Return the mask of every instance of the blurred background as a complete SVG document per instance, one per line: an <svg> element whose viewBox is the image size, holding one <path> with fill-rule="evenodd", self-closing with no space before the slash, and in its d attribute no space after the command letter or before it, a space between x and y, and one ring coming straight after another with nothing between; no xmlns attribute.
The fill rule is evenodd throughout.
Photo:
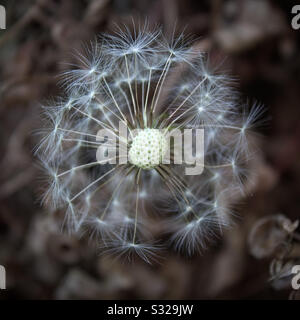
<svg viewBox="0 0 300 320"><path fill-rule="evenodd" d="M0 290L0 299L218 299L299 299L299 291L293 290L291 284L291 267L300 263L300 232L297 221L300 217L300 32L291 27L293 1L283 0L87 0L8 0L0 3L6 8L7 28L0 31L0 265L5 266L7 275L7 290ZM102 32L112 30L114 23L132 24L132 20L142 23L146 18L151 26L161 24L166 37L172 34L174 27L196 37L200 45L211 53L211 60L223 60L223 67L239 79L241 92L245 98L255 99L266 105L269 122L260 129L262 155L257 155L257 172L254 187L235 209L238 214L233 228L224 232L223 237L202 254L187 258L169 250L160 264L150 265L138 261L131 264L104 258L86 240L62 234L56 220L39 202L40 173L32 151L37 142L35 130L39 128L40 105L50 97L61 93L58 75L66 69L66 63L74 62L73 52Z"/></svg>

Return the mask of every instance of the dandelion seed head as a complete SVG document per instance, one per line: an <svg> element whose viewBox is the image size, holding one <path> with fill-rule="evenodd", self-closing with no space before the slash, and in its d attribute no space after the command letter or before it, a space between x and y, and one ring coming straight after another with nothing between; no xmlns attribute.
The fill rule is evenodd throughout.
<svg viewBox="0 0 300 320"><path fill-rule="evenodd" d="M250 163L255 150L251 131L259 124L263 124L263 107L258 104L241 103L241 97L232 86L234 79L210 64L209 55L197 51L191 40L183 34L173 35L168 41L163 35L161 28L150 29L147 24L137 26L133 25L131 29L127 26L117 27L115 33L101 35L98 41L83 49L84 53L76 52L77 64L63 74L63 97L50 101L48 106L43 107L43 125L41 142L35 150L46 173L43 203L53 210L65 211L64 224L68 232L83 232L99 244L99 250L130 259L134 253L149 264L161 247L156 245L156 237L153 233L153 215L162 220L161 226L170 239L166 246L172 245L176 250L192 254L207 247L207 243L212 240L229 225L233 214L232 205L233 200L244 195L246 182L250 181L251 176ZM180 141L176 140L171 144L166 135L173 129L204 129L204 154L188 142L184 147L198 160L204 160L204 167L200 177L185 175L185 162L174 163L174 155L183 154ZM120 122L128 127L128 140L119 137L118 127ZM111 137L99 139L98 132L105 129L113 133ZM100 162L97 155L98 150L108 157ZM174 152L170 152L170 163L163 162L172 146ZM128 155L128 161L122 162L123 151Z"/></svg>

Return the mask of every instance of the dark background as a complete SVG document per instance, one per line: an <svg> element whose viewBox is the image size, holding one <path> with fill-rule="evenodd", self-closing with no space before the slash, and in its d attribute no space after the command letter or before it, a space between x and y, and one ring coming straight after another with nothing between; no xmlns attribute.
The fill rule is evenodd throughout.
<svg viewBox="0 0 300 320"><path fill-rule="evenodd" d="M7 268L7 290L0 292L0 299L111 299L129 298L152 299L286 299L291 296L290 280L277 283L268 281L270 277L269 268L274 258L274 254L259 260L251 254L252 249L247 240L254 225L264 216L273 216L280 213L295 222L300 215L300 31L293 30L291 25L293 1L241 0L193 0L50 0L24 1L10 0L1 2L7 9L7 30L0 30L0 264ZM140 262L130 264L101 257L95 248L89 245L86 240L61 234L55 220L39 202L40 173L32 152L37 140L35 130L39 128L40 105L49 97L60 93L57 76L66 68L65 63L73 62L72 52L84 42L92 41L98 33L111 30L114 23L129 23L133 20L143 22L146 17L150 25L161 24L166 36L170 36L175 27L195 36L198 42L211 51L212 60L225 58L222 66L239 79L241 91L244 97L258 100L266 106L266 116L271 120L259 130L263 137L260 142L263 155L257 155L257 175L254 188L236 209L235 227L225 232L223 237L203 254L188 258L170 251L165 253L165 259L159 264L150 266ZM297 253L292 256L299 260L299 243L292 241ZM263 237L272 246L269 229Z"/></svg>

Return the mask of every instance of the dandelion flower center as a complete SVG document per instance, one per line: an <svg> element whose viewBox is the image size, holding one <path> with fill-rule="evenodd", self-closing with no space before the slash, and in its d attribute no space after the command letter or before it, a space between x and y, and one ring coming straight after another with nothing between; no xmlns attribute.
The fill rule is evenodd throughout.
<svg viewBox="0 0 300 320"><path fill-rule="evenodd" d="M157 166L161 163L164 156L167 150L167 141L165 137L159 130L155 129L151 129L147 128L140 131L134 138L131 146L129 152L129 161L134 165L143 169L151 169Z"/></svg>

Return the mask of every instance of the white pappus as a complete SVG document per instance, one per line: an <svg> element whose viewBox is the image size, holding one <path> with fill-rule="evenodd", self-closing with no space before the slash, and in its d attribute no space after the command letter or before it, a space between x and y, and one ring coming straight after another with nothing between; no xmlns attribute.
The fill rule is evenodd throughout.
<svg viewBox="0 0 300 320"><path fill-rule="evenodd" d="M162 245L156 237L164 232L176 249L191 254L202 248L226 226L230 225L231 207L231 195L242 194L249 174L248 165L252 155L250 131L261 117L263 108L257 104L250 108L240 103L239 95L233 87L231 77L217 72L210 72L206 54L195 50L191 42L186 40L182 34L167 42L159 28L151 32L146 25L132 31L128 27L120 28L112 35L104 34L83 54L77 54L79 65L64 74L63 80L64 96L42 108L46 119L41 142L37 148L37 153L48 175L47 181L48 185L43 198L44 202L54 210L65 210L64 225L69 232L86 232L100 244L101 250L128 257L135 253L147 262L155 258ZM165 133L173 128L184 129L204 128L204 170L200 176L185 176L183 165L174 164L166 165L161 160L166 150L164 133L154 133L153 129L160 129ZM97 148L104 145L111 146L110 140L103 142L97 140L97 132L103 128L111 130L117 138L117 147L125 148L129 155L129 162L124 164L101 163L96 157ZM118 135L118 125L120 121L128 127L129 135L125 146ZM140 129L141 134L135 137L130 134L135 129ZM115 158L119 161L117 152Z"/></svg>

